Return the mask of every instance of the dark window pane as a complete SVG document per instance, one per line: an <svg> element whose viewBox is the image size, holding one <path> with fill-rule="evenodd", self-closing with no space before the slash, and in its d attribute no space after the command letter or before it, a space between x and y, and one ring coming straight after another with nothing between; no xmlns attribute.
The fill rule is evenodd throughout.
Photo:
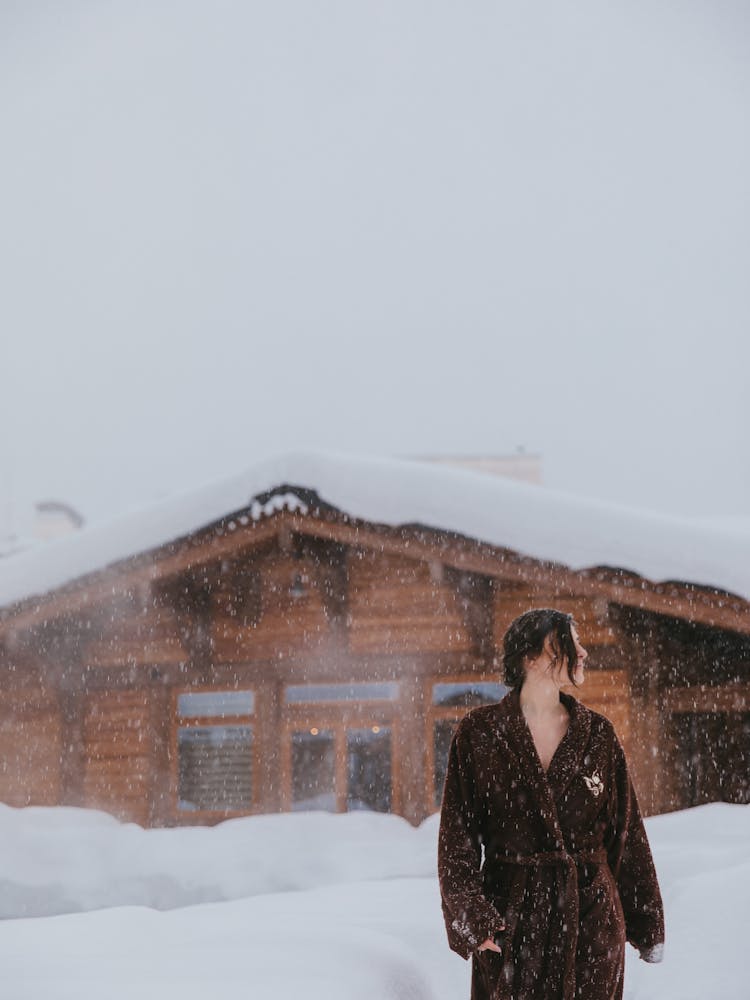
<svg viewBox="0 0 750 1000"><path fill-rule="evenodd" d="M314 728L306 731L299 731L292 733L292 807L293 811L308 810L336 811L335 778L335 737L332 731L324 730L320 731Z"/></svg>
<svg viewBox="0 0 750 1000"><path fill-rule="evenodd" d="M285 699L287 703L299 703L344 701L395 700L398 696L398 682L374 682L370 683L346 683L326 684L288 685L285 690Z"/></svg>
<svg viewBox="0 0 750 1000"><path fill-rule="evenodd" d="M672 719L672 734L677 750L675 764L677 792L683 807L695 806L715 801L750 803L750 783L747 765L750 730L750 713L691 712L673 714Z"/></svg>
<svg viewBox="0 0 750 1000"><path fill-rule="evenodd" d="M391 729L386 727L373 726L369 728L353 729L347 731L347 810L369 810L387 813L391 808L392 787L391 764Z"/></svg>
<svg viewBox="0 0 750 1000"><path fill-rule="evenodd" d="M178 714L184 718L235 716L250 715L254 713L254 692L245 690L241 691L225 691L195 692L179 694L178 699Z"/></svg>
<svg viewBox="0 0 750 1000"><path fill-rule="evenodd" d="M183 727L178 730L179 775L178 794L179 809L187 811L196 810L231 811L248 810L252 807L252 726L211 726L207 727Z"/></svg>
<svg viewBox="0 0 750 1000"><path fill-rule="evenodd" d="M437 683L433 685L432 694L433 705L457 707L476 707L500 701L509 688L500 683L476 681L476 682Z"/></svg>
<svg viewBox="0 0 750 1000"><path fill-rule="evenodd" d="M453 735L458 725L458 720L439 720L434 723L433 736L434 774L434 799L435 807L439 809L441 804L443 788L447 769L447 763L450 746Z"/></svg>

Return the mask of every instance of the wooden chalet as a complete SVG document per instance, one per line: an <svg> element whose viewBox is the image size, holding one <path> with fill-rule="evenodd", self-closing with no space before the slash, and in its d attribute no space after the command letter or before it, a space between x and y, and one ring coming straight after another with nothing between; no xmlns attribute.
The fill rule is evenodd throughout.
<svg viewBox="0 0 750 1000"><path fill-rule="evenodd" d="M574 613L589 654L586 683L575 695L613 721L632 762L642 807L647 815L716 800L748 802L750 603L746 598L699 582L652 582L630 569L601 565L578 569L440 526L368 520L321 496L310 482L280 483L187 530L180 524L164 530L171 537L101 565L72 566L67 579L8 600L0 613L0 800L14 806L63 804L101 809L146 826L213 823L235 815L304 809L393 811L416 824L439 807L447 749L456 723L470 707L500 698L499 651L506 625L529 606L552 606ZM45 563L74 564L77 548L97 549L87 529L44 550L0 560L0 575L17 575L32 562L41 581Z"/></svg>

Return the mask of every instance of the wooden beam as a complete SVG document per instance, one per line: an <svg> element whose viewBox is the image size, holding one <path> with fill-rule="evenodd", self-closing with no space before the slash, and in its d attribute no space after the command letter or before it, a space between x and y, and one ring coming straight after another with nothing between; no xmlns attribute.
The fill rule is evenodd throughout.
<svg viewBox="0 0 750 1000"><path fill-rule="evenodd" d="M58 690L58 701L60 716L61 735L60 760L60 805L73 806L84 806L84 772L85 756L83 734L84 697L82 690L66 686Z"/></svg>
<svg viewBox="0 0 750 1000"><path fill-rule="evenodd" d="M383 552L398 553L411 559L441 562L456 569L485 575L494 579L557 587L619 603L750 635L750 602L714 588L674 582L655 583L628 571L604 567L575 571L561 564L529 557L452 533L411 526L394 527L355 521L343 515L314 516L281 511L265 520L242 525L232 519L232 531L223 523L161 547L116 563L47 594L27 599L5 609L0 620L0 633L28 628L64 614L73 614L111 599L113 595L136 585L177 576L203 564L210 563L229 555L235 557L282 532L292 532Z"/></svg>
<svg viewBox="0 0 750 1000"><path fill-rule="evenodd" d="M88 574L49 592L31 597L4 608L0 617L0 635L9 630L26 629L66 614L73 615L111 600L113 596L141 585L177 577L194 568L221 561L226 556L236 556L249 549L253 549L278 535L280 514L268 521L256 523L220 534L204 531L185 539L128 558Z"/></svg>
<svg viewBox="0 0 750 1000"><path fill-rule="evenodd" d="M349 608L347 558L348 547L339 542L308 535L298 535L297 553L311 562L313 566L314 583L320 594L326 619L332 627L342 629L347 627Z"/></svg>
<svg viewBox="0 0 750 1000"><path fill-rule="evenodd" d="M627 571L599 567L586 570L573 570L561 564L526 557L512 551L465 539L441 537L427 539L426 532L409 529L391 529L392 534L350 523L341 524L290 514L286 516L296 520L295 530L383 552L396 552L409 558L428 561L438 558L446 565L487 575L495 579L558 587L584 595L589 594L609 601L750 634L750 602L723 592L687 583L654 583Z"/></svg>
<svg viewBox="0 0 750 1000"><path fill-rule="evenodd" d="M400 753L398 757L398 775L393 774L394 785L398 782L400 793L400 814L416 827L426 816L424 790L426 778L426 749L423 737L425 731L426 721L425 686L421 678L414 676L400 680L400 686L398 714L401 727L400 732Z"/></svg>
<svg viewBox="0 0 750 1000"><path fill-rule="evenodd" d="M664 710L669 713L684 712L750 712L750 684L733 683L720 686L700 685L665 690L663 694Z"/></svg>
<svg viewBox="0 0 750 1000"><path fill-rule="evenodd" d="M492 577L467 570L460 570L448 565L444 573L445 582L452 588L457 597L464 624L471 640L472 652L487 663L488 669L492 668L496 652L494 640L494 597Z"/></svg>
<svg viewBox="0 0 750 1000"><path fill-rule="evenodd" d="M253 686L257 696L254 729L254 739L259 741L258 768L252 779L259 785L258 794L254 796L261 812L272 813L282 809L282 786L283 782L281 761L282 755L281 741L285 738L282 711L282 696L283 686L277 677L266 674L255 679Z"/></svg>
<svg viewBox="0 0 750 1000"><path fill-rule="evenodd" d="M629 691L629 720L630 738L625 746L643 815L652 815L659 812L666 792L663 786L663 775L660 768L655 767L655 761L659 759L663 729L661 724L662 714L659 684L660 666L659 657L660 647L658 641L646 641L646 635L632 627L630 608L617 606L610 608L609 622L615 633L626 669Z"/></svg>
<svg viewBox="0 0 750 1000"><path fill-rule="evenodd" d="M467 674L481 678L487 671L486 665L468 653L413 653L405 657L399 653L347 653L343 661L331 657L329 648L305 650L304 657L286 657L271 664L266 660L213 663L211 678L213 684L233 686L237 684L254 683L270 675L277 677L281 683L296 683L301 678L314 678L316 682L334 683L342 680L342 662L346 668L346 680L387 681L408 676L435 677ZM125 664L114 666L86 666L82 683L87 691L121 689L143 686L145 679L155 668L162 683L187 685L200 682L200 675L191 667L178 663L160 664L156 669L150 662L139 665Z"/></svg>
<svg viewBox="0 0 750 1000"><path fill-rule="evenodd" d="M235 561L228 571L230 582L228 587L223 595L224 601L223 611L229 617L235 619L236 623L244 628L250 628L258 624L262 615L261 571L258 564L245 561Z"/></svg>
<svg viewBox="0 0 750 1000"><path fill-rule="evenodd" d="M164 681L158 671L152 673L149 688L149 700L151 712L151 727L153 735L153 746L149 761L149 787L150 791L149 826L154 827L169 825L172 821L172 759L177 749L171 745L174 701L172 687Z"/></svg>
<svg viewBox="0 0 750 1000"><path fill-rule="evenodd" d="M212 663L213 642L212 635L212 609L213 605L211 579L198 576L193 573L185 573L181 577L162 583L158 589L159 596L173 608L177 619L181 640L190 657L191 664L199 676L206 680L210 678Z"/></svg>

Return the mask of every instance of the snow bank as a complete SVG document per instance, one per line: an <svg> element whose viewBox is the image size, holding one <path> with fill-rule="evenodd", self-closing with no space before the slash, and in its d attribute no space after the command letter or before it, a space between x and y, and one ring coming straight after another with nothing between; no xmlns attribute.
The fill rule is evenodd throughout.
<svg viewBox="0 0 750 1000"><path fill-rule="evenodd" d="M358 812L339 815L317 812L257 816L228 820L216 826L146 830L135 824L122 824L104 812L73 808L14 808L0 804L0 918L43 916L108 907L138 905L164 910L198 903L297 890L338 883L435 875L437 815L429 818L417 829L396 815Z"/></svg>
<svg viewBox="0 0 750 1000"><path fill-rule="evenodd" d="M611 504L504 478L416 461L357 457L314 452L287 454L255 465L246 472L116 519L0 560L0 606L46 591L131 555L160 546L241 509L252 509L258 495L285 485L313 489L325 501L353 517L391 525L414 523L455 532L537 558L558 561L576 570L604 564L633 571L653 581L679 580L721 588L750 599L750 533L741 525L677 517Z"/></svg>
<svg viewBox="0 0 750 1000"><path fill-rule="evenodd" d="M187 908L164 913L132 907L63 917L10 921L0 925L0 953L3 963L3 1000L145 1000L240 1000L354 1000L451 1000L466 995L466 966L443 945L439 900L434 880L420 879L341 886Z"/></svg>
<svg viewBox="0 0 750 1000"><path fill-rule="evenodd" d="M451 1000L468 995L469 966L447 948L434 869L437 816L415 830L397 818L368 813L338 816L297 814L232 820L213 828L148 831L119 823L100 813L71 809L5 809L0 813L0 834L8 850L3 858L4 880L13 872L16 887L28 886L37 899L61 886L79 901L99 881L102 899L127 901L127 870L158 885L165 877L192 892L196 886L239 895L239 884L257 895L163 911L128 904L98 912L0 922L0 954L3 970L3 1000L159 1000L250 997L261 1000ZM643 964L632 947L627 949L625 1000L746 1000L745 938L750 921L750 807L713 804L645 820L665 900L667 939L663 964ZM273 893L268 887L289 888L295 879L316 888Z"/></svg>

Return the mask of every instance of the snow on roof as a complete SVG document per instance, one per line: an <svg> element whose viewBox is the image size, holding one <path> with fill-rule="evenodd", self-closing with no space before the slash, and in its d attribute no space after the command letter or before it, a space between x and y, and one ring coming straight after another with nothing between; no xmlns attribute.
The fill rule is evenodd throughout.
<svg viewBox="0 0 750 1000"><path fill-rule="evenodd" d="M256 498L285 484L316 491L321 500L358 519L395 526L410 523L451 531L536 558L564 563L573 570L605 565L632 571L654 582L676 580L720 588L750 600L750 533L742 528L626 507L518 481L430 463L316 452L293 452L260 462L238 475L165 500L143 510L89 526L76 533L0 560L0 606L43 593L125 558L181 538L236 511L249 510L254 518L269 512ZM300 508L298 499L287 495L283 503Z"/></svg>

